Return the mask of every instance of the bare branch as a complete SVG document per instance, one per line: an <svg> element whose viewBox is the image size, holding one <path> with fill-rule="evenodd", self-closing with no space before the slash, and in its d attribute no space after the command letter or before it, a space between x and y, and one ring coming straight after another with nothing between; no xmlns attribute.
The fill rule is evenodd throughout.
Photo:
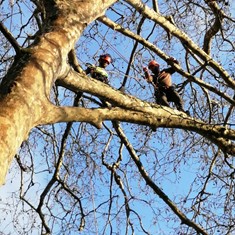
<svg viewBox="0 0 235 235"><path fill-rule="evenodd" d="M3 22L0 22L0 30L2 33L6 38L12 46L14 49L17 55L19 55L21 51L21 47L20 46L15 38L8 29L4 26Z"/></svg>
<svg viewBox="0 0 235 235"><path fill-rule="evenodd" d="M168 60L169 56L168 56L162 51L153 44L138 35L135 34L127 29L125 29L111 20L104 16L103 16L99 18L100 21L105 24L109 27L127 36L136 40L143 45L147 47L157 54L160 57L166 61ZM230 103L235 105L235 101L223 92L221 92L215 87L211 85L183 70L180 66L176 64L172 64L176 71L189 80L189 81L194 82L199 85L215 93L220 96L221 96Z"/></svg>
<svg viewBox="0 0 235 235"><path fill-rule="evenodd" d="M170 200L168 196L156 185L148 174L139 158L134 149L128 140L120 126L115 126L115 128L119 136L122 140L126 147L132 159L135 163L140 173L146 182L146 183L171 209L179 218L182 222L182 224L186 224L191 227L195 229L198 233L200 233L204 235L208 235L208 233L202 228L191 220L180 210L179 209L174 202Z"/></svg>
<svg viewBox="0 0 235 235"><path fill-rule="evenodd" d="M231 88L235 88L235 82L231 76L221 67L221 65L215 61L197 45L183 32L176 27L172 24L164 17L154 11L147 6L139 0L127 0L127 2L146 17L152 20L160 25L164 28L168 30L170 33L176 37L188 47L203 60L209 64L224 80Z"/></svg>
<svg viewBox="0 0 235 235"><path fill-rule="evenodd" d="M203 50L208 54L210 54L210 49L212 41L213 38L216 34L221 28L223 21L223 20L225 16L224 12L221 10L215 1L207 0L205 0L205 1L212 10L215 16L215 19L213 24L209 30L208 29L205 35L204 40Z"/></svg>

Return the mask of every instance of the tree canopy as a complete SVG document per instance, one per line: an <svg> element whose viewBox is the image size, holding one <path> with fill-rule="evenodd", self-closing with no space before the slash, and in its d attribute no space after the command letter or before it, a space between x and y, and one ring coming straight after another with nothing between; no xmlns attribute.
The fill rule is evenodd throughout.
<svg viewBox="0 0 235 235"><path fill-rule="evenodd" d="M178 1L174 0L127 0L123 1L103 0L78 1L74 0L0 0L0 37L1 41L0 54L0 168L1 234L159 234L177 234L230 235L235 232L235 166L234 162L235 150L235 82L234 77L235 59L235 10L231 0ZM154 94L154 87L144 79L143 67L147 67L150 60L156 60L160 65L160 70L172 66L176 71L172 76L175 88L184 101L184 106L190 115L177 110L173 103L168 107L156 104ZM107 68L109 84L105 84L85 73L88 64L98 65L99 56L107 53L111 55L113 61ZM174 57L179 64L168 59Z"/></svg>

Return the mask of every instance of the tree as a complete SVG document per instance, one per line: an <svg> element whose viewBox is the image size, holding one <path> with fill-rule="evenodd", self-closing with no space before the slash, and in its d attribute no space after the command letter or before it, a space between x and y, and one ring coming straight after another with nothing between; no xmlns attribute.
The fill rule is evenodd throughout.
<svg viewBox="0 0 235 235"><path fill-rule="evenodd" d="M0 26L2 46L1 51L1 72L0 147L1 185L14 159L12 168L20 177L16 181L20 187L2 205L2 211L11 216L12 228L16 234L78 234L126 234L231 234L235 231L234 216L234 157L235 153L234 106L235 102L234 59L234 10L231 2L206 0L202 3L197 1L150 1L142 2L138 0L114 1L37 0L8 2L3 0ZM163 68L168 63L178 72L173 75L186 106L190 110L191 116L172 108L161 106L154 103L152 88L143 78L142 68L153 58L158 60ZM110 86L88 76L83 72L86 60L97 59L98 54L110 52L114 59L110 72ZM180 65L167 61L172 55L180 61ZM99 99L108 101L112 106L103 106ZM3 226L1 233L6 232L7 226ZM125 92L118 90L120 86L125 88ZM20 202L17 206L13 204L15 200ZM3 217L0 224L5 223ZM9 179L6 186L11 184Z"/></svg>

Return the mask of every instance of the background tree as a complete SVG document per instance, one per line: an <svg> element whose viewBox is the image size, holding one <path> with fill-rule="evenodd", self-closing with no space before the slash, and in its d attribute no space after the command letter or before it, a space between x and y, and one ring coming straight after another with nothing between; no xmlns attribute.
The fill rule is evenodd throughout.
<svg viewBox="0 0 235 235"><path fill-rule="evenodd" d="M234 196L234 157L235 153L234 92L235 88L234 73L234 8L231 1L160 1L96 1L51 0L11 1L1 0L1 41L0 54L1 58L0 139L0 178L3 185L7 173L6 184L1 187L1 234L8 234L228 234L235 233ZM178 72L172 76L185 102L185 107L190 110L191 117L173 108L162 107L155 104L152 87L143 79L142 67L147 65L150 59L156 59L165 68L171 55L180 61L180 65L170 64ZM99 54L110 53L114 59L109 69L110 87L85 75L86 62L96 63ZM102 107L100 99L108 101L113 107ZM119 91L119 87L125 87L125 92Z"/></svg>

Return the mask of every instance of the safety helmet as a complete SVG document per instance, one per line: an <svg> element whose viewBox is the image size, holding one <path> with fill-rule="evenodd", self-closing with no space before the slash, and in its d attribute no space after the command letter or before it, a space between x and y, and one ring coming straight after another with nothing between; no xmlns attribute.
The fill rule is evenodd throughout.
<svg viewBox="0 0 235 235"><path fill-rule="evenodd" d="M159 65L155 60L151 60L148 65L148 68L153 67L159 67Z"/></svg>
<svg viewBox="0 0 235 235"><path fill-rule="evenodd" d="M110 55L108 54L102 54L104 55L100 55L99 61L100 60L107 62L109 65L112 61L112 59Z"/></svg>

